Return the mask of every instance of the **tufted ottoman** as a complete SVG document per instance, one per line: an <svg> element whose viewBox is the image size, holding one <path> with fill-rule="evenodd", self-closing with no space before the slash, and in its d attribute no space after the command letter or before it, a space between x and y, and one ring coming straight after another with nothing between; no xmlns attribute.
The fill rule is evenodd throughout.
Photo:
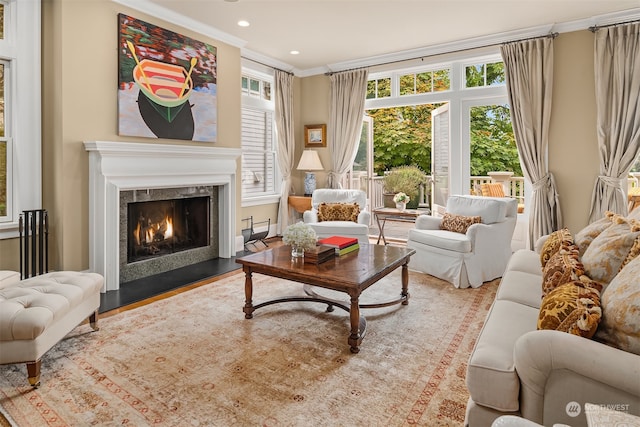
<svg viewBox="0 0 640 427"><path fill-rule="evenodd" d="M100 303L100 293L104 279L100 274L69 271L48 273L23 280L19 280L8 272L0 272L0 364L19 363L26 363L29 383L35 387L39 386L41 357L75 327L88 318L93 329L97 331L98 311Z"/></svg>

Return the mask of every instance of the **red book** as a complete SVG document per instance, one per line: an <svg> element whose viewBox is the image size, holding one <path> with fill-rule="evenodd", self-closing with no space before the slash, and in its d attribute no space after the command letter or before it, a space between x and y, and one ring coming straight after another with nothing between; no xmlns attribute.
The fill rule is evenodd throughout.
<svg viewBox="0 0 640 427"><path fill-rule="evenodd" d="M349 237L339 236L331 236L318 241L319 244L331 246L335 248L341 249L354 244L358 243L358 239Z"/></svg>

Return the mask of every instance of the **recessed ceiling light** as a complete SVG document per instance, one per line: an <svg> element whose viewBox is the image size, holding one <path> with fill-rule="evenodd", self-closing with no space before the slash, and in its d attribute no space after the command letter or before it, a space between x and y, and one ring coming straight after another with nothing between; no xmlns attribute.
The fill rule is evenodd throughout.
<svg viewBox="0 0 640 427"><path fill-rule="evenodd" d="M236 2L239 0L224 0L227 2Z"/></svg>
<svg viewBox="0 0 640 427"><path fill-rule="evenodd" d="M250 23L248 21L244 20L239 20L241 21L238 21L237 25L242 27L246 27L250 26Z"/></svg>
<svg viewBox="0 0 640 427"><path fill-rule="evenodd" d="M290 54L294 55L298 55L300 52L296 50L292 50L291 52L290 50Z"/></svg>

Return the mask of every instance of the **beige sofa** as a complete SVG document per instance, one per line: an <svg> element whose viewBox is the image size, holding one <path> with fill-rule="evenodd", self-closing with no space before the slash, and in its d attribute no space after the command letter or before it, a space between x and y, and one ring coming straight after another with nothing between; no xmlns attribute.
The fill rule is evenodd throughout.
<svg viewBox="0 0 640 427"><path fill-rule="evenodd" d="M100 292L104 279L100 274L69 271L53 272L21 280L18 273L9 271L0 271L0 364L26 363L29 383L35 387L39 386L41 357L75 327L89 317L92 328L97 331L98 310L100 303Z"/></svg>
<svg viewBox="0 0 640 427"><path fill-rule="evenodd" d="M591 339L555 330L537 330L542 296L543 274L539 250L543 247L544 238L536 244L537 251L519 250L512 255L500 283L495 300L487 316L468 363L466 381L470 396L466 410L465 427L489 427L495 419L506 414L517 415L548 427L558 423L574 427L587 425L584 411L585 403L602 405L635 415L640 415L640 350L627 351L599 342L599 335L612 300L612 294L619 288L618 283L626 280L633 288L625 312L635 318L631 333L638 344L640 317L640 257L636 258L624 267L602 292L602 318L595 336Z"/></svg>

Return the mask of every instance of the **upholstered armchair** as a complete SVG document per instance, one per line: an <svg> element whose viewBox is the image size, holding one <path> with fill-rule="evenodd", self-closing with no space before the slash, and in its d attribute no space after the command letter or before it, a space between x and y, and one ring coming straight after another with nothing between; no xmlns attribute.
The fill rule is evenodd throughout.
<svg viewBox="0 0 640 427"><path fill-rule="evenodd" d="M357 238L361 245L368 244L369 227L371 215L367 208L367 197L365 191L350 189L317 189L312 193L311 208L303 213L303 221L311 226L320 238L337 235Z"/></svg>
<svg viewBox="0 0 640 427"><path fill-rule="evenodd" d="M411 259L410 268L426 273L450 282L457 288L478 287L485 282L501 277L512 253L511 242L517 219L517 201L510 198L497 198L477 196L458 195L448 197L445 217L422 215L418 217L414 228L409 230L407 246L416 250L416 254Z"/></svg>

